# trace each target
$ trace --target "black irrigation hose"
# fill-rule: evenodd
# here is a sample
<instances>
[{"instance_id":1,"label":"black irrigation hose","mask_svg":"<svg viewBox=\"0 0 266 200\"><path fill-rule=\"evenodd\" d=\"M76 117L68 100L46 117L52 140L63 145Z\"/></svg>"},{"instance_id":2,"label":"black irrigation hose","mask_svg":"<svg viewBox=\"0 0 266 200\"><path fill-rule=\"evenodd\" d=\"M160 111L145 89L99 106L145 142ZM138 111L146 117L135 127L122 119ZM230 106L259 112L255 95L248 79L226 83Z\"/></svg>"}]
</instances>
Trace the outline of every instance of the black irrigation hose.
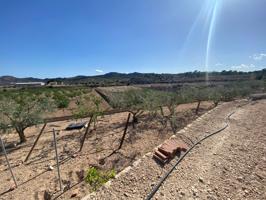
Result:
<instances>
[{"instance_id":1,"label":"black irrigation hose","mask_svg":"<svg viewBox=\"0 0 266 200\"><path fill-rule=\"evenodd\" d=\"M201 142L214 135L222 131L228 127L229 125L228 121L230 118L235 112L234 110L233 112L229 114L226 118L225 126L218 130L206 136L198 141L181 156L169 171L160 179L159 183L155 186L151 192L146 198L146 200L150 200L155 194L163 183L168 177L175 169L177 165L181 162L190 151L194 149L194 147L201 143Z\"/></svg>"}]
</instances>

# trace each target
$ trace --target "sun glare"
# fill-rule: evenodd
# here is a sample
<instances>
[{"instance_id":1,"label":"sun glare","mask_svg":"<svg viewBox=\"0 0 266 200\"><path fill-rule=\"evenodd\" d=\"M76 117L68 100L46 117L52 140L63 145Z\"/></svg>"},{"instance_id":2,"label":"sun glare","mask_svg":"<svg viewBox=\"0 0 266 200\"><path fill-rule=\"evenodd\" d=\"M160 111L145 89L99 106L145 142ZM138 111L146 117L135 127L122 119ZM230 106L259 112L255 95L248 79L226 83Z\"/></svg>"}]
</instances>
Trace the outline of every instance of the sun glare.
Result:
<instances>
[{"instance_id":1,"label":"sun glare","mask_svg":"<svg viewBox=\"0 0 266 200\"><path fill-rule=\"evenodd\" d=\"M208 75L210 60L210 54L212 41L214 33L214 31L216 23L217 14L218 0L212 0L212 2L214 2L213 6L211 8L211 12L209 26L207 41L206 50L205 66L206 76L206 83L208 83L209 79Z\"/></svg>"}]
</instances>

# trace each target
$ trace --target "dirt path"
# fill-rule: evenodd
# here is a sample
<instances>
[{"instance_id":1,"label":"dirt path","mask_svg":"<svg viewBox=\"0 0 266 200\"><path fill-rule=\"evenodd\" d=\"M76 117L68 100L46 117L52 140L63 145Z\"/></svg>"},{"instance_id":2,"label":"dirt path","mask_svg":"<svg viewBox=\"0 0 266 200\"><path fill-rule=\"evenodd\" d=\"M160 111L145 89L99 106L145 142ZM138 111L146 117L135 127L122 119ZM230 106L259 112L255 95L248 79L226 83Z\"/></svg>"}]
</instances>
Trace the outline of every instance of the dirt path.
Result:
<instances>
[{"instance_id":1,"label":"dirt path","mask_svg":"<svg viewBox=\"0 0 266 200\"><path fill-rule=\"evenodd\" d=\"M200 146L186 159L163 185L155 197L155 199L176 199L177 196L181 199L266 199L266 127L266 101L262 101L253 105L249 105L238 110L231 118L230 123L230 127L221 133L207 140Z\"/></svg>"},{"instance_id":2,"label":"dirt path","mask_svg":"<svg viewBox=\"0 0 266 200\"><path fill-rule=\"evenodd\" d=\"M266 199L266 128L266 101L264 100L240 108L236 108L244 102L238 102L226 103L213 110L178 133L177 135L183 134L193 139L194 141L211 132L223 126L224 118L235 109L237 111L231 118L229 127L222 132L208 139L198 146L192 151L169 177L164 183L156 194L153 199L224 199L228 200L233 199ZM159 166L152 158L152 154L148 154L126 172L109 184L103 187L96 193L89 195L83 199L144 199L149 193L165 172L170 169L175 160L171 162L163 167Z\"/></svg>"}]
</instances>

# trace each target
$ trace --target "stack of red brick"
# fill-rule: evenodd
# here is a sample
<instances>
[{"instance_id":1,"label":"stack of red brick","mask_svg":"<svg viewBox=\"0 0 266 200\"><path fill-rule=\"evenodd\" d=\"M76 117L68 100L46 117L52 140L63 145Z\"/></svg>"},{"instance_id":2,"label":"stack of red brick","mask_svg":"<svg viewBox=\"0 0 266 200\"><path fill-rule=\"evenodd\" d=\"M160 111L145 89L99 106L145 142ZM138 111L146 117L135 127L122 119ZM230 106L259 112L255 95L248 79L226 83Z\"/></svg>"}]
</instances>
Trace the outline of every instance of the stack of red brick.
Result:
<instances>
[{"instance_id":1,"label":"stack of red brick","mask_svg":"<svg viewBox=\"0 0 266 200\"><path fill-rule=\"evenodd\" d=\"M167 140L156 150L154 154L154 158L162 163L166 163L167 162L175 156L176 154L181 152L182 151L186 151L187 149L187 145L183 143L177 141L173 139L168 139L170 140Z\"/></svg>"}]
</instances>

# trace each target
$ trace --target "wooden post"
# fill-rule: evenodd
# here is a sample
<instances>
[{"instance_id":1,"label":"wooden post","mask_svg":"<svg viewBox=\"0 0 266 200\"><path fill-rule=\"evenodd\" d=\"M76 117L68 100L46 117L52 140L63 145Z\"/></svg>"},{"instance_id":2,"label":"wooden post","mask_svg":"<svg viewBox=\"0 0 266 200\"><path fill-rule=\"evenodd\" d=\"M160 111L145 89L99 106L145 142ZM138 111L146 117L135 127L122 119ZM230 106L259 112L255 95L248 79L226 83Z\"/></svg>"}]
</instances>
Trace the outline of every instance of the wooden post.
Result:
<instances>
[{"instance_id":1,"label":"wooden post","mask_svg":"<svg viewBox=\"0 0 266 200\"><path fill-rule=\"evenodd\" d=\"M120 144L117 150L121 149L125 138L126 132L127 134L128 124L130 119L131 113L129 113L128 116L125 127L123 135L121 139Z\"/></svg>"},{"instance_id":2,"label":"wooden post","mask_svg":"<svg viewBox=\"0 0 266 200\"><path fill-rule=\"evenodd\" d=\"M81 141L81 144L79 152L81 152L85 141L87 135L89 131L90 126L92 121L92 116L90 119L87 127L83 137Z\"/></svg>"},{"instance_id":3,"label":"wooden post","mask_svg":"<svg viewBox=\"0 0 266 200\"><path fill-rule=\"evenodd\" d=\"M6 161L8 165L9 170L11 174L16 187L17 189L18 186L14 175L11 167L8 159L5 147L4 143L1 138L0 138L2 149L4 153Z\"/></svg>"},{"instance_id":4,"label":"wooden post","mask_svg":"<svg viewBox=\"0 0 266 200\"><path fill-rule=\"evenodd\" d=\"M60 173L59 162L57 148L56 136L55 131L53 128L53 133L54 145L56 157L57 167L58 176L60 188L60 191L63 191L61 178Z\"/></svg>"},{"instance_id":5,"label":"wooden post","mask_svg":"<svg viewBox=\"0 0 266 200\"><path fill-rule=\"evenodd\" d=\"M196 115L198 115L198 112L200 107L201 101L198 101L198 102L196 110Z\"/></svg>"},{"instance_id":6,"label":"wooden post","mask_svg":"<svg viewBox=\"0 0 266 200\"><path fill-rule=\"evenodd\" d=\"M37 143L45 128L47 124L48 123L45 123L42 128L35 141L27 156L25 160L24 159L24 163L25 161L26 163L29 158L31 154Z\"/></svg>"}]
</instances>

